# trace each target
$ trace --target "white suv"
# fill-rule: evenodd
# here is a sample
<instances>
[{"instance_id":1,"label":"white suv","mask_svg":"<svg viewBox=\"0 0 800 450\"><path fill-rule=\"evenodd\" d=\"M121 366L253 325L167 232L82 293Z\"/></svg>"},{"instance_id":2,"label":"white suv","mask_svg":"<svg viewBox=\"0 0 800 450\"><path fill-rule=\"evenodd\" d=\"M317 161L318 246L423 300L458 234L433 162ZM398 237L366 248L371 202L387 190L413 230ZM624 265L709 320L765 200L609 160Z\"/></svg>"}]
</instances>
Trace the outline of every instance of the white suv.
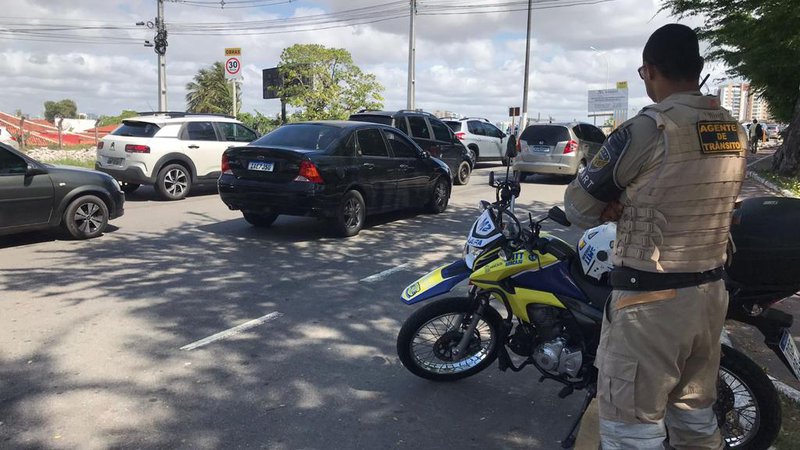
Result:
<instances>
[{"instance_id":1,"label":"white suv","mask_svg":"<svg viewBox=\"0 0 800 450\"><path fill-rule=\"evenodd\" d=\"M19 150L19 145L14 136L4 127L0 127L0 143L8 145L17 150Z\"/></svg>"},{"instance_id":2,"label":"white suv","mask_svg":"<svg viewBox=\"0 0 800 450\"><path fill-rule=\"evenodd\" d=\"M122 124L98 143L95 168L112 176L122 185L123 192L130 193L143 184L153 185L162 198L169 200L183 199L189 192L192 185L216 181L221 171L221 156L226 149L238 145L245 145L259 137L256 133L232 117L212 114L162 113L125 119Z\"/></svg>"},{"instance_id":3,"label":"white suv","mask_svg":"<svg viewBox=\"0 0 800 450\"><path fill-rule=\"evenodd\" d=\"M450 127L458 139L473 153L475 161L502 161L504 165L509 164L505 156L508 147L516 147L515 136L506 134L486 119L482 118L445 118L441 120Z\"/></svg>"}]
</instances>

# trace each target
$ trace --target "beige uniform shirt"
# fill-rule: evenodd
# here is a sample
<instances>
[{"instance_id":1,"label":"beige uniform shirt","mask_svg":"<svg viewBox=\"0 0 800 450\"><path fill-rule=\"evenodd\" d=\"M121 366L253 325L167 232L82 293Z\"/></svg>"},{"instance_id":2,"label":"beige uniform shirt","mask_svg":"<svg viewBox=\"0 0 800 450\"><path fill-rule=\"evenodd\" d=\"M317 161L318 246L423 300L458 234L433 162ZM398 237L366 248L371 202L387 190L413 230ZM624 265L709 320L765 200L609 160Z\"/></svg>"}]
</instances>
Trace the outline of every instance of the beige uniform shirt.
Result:
<instances>
[{"instance_id":1,"label":"beige uniform shirt","mask_svg":"<svg viewBox=\"0 0 800 450\"><path fill-rule=\"evenodd\" d=\"M644 115L637 115L624 123L610 135L603 147L589 164L586 170L570 183L565 193L565 211L569 220L581 228L590 228L601 224L599 216L611 200L617 200L626 187L635 182L638 175L654 168L658 161L653 155L663 147L662 134L658 129L654 120ZM590 175L592 180L586 180ZM585 177L581 182L581 176Z\"/></svg>"}]
</instances>

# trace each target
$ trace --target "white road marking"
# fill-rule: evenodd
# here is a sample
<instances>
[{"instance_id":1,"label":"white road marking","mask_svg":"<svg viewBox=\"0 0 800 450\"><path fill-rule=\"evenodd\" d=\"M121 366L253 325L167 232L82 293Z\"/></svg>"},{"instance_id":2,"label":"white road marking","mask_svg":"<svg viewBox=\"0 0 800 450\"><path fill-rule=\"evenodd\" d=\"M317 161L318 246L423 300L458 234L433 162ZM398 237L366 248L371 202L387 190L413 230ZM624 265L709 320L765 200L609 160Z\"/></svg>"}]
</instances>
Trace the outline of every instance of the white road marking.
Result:
<instances>
[{"instance_id":1,"label":"white road marking","mask_svg":"<svg viewBox=\"0 0 800 450\"><path fill-rule=\"evenodd\" d=\"M750 167L766 159L771 158L774 156L772 155L767 155L757 160L747 164L747 167Z\"/></svg>"},{"instance_id":2,"label":"white road marking","mask_svg":"<svg viewBox=\"0 0 800 450\"><path fill-rule=\"evenodd\" d=\"M273 312L266 315L246 322L234 327L181 347L180 350L192 350L210 343L230 336L241 332L248 329L283 316L283 314L279 312Z\"/></svg>"},{"instance_id":3,"label":"white road marking","mask_svg":"<svg viewBox=\"0 0 800 450\"><path fill-rule=\"evenodd\" d=\"M403 270L412 263L409 262L381 272L367 277L360 280L360 282L367 282L367 283L379 281L387 277L392 274Z\"/></svg>"}]
</instances>

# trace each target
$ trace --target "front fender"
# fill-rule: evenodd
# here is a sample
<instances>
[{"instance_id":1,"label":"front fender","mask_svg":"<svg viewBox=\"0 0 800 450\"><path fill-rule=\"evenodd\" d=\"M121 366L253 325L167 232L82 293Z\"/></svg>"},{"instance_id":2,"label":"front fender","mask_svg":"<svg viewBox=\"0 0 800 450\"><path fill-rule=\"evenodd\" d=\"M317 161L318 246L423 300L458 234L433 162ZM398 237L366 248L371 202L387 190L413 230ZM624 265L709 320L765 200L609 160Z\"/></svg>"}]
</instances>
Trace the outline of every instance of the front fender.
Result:
<instances>
[{"instance_id":1,"label":"front fender","mask_svg":"<svg viewBox=\"0 0 800 450\"><path fill-rule=\"evenodd\" d=\"M448 292L456 285L468 277L472 272L463 260L460 260L455 262L435 269L408 286L402 293L401 298L406 304L411 305Z\"/></svg>"}]
</instances>

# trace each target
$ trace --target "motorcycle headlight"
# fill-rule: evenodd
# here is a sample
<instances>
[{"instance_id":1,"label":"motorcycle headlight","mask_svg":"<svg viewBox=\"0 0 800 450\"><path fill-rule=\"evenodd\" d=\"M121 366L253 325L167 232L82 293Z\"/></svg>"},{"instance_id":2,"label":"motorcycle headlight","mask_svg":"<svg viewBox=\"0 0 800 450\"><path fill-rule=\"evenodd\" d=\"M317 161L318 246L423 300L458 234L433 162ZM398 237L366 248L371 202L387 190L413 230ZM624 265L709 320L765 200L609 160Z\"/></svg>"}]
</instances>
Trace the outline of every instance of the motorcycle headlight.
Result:
<instances>
[{"instance_id":1,"label":"motorcycle headlight","mask_svg":"<svg viewBox=\"0 0 800 450\"><path fill-rule=\"evenodd\" d=\"M474 265L475 260L483 253L484 249L475 247L465 244L462 254L462 258L470 269L472 269Z\"/></svg>"}]
</instances>

